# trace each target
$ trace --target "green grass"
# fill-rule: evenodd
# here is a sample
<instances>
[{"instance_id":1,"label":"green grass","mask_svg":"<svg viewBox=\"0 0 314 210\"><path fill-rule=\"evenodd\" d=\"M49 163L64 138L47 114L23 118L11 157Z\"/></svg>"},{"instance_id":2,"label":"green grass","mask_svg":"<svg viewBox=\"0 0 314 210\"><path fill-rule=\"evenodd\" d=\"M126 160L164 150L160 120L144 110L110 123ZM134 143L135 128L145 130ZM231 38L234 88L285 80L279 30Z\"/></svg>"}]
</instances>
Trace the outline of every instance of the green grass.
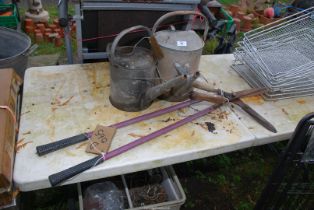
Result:
<instances>
[{"instance_id":1,"label":"green grass","mask_svg":"<svg viewBox=\"0 0 314 210\"><path fill-rule=\"evenodd\" d=\"M219 43L217 40L218 39L213 39L206 41L206 42L204 46L203 53L205 55L210 54L214 54L215 49L218 47Z\"/></svg>"},{"instance_id":2,"label":"green grass","mask_svg":"<svg viewBox=\"0 0 314 210\"><path fill-rule=\"evenodd\" d=\"M277 154L269 150L268 146L260 146L262 147L251 148L226 154L216 156L188 162L175 167L176 172L187 195L187 200L183 210L192 210L201 209L208 205L214 205L212 209L220 209L224 210L229 208L223 205L224 202L233 205L231 209L240 210L252 210L267 180L278 158ZM282 142L274 144L277 149L282 149L287 143ZM193 188L204 186L200 194ZM197 182L193 184L193 180L198 180ZM202 202L196 202L199 198ZM199 196L205 196L200 199ZM181 170L189 172L182 172Z\"/></svg>"},{"instance_id":3,"label":"green grass","mask_svg":"<svg viewBox=\"0 0 314 210\"><path fill-rule=\"evenodd\" d=\"M54 43L43 42L38 44L38 48L36 50L32 55L34 56L41 55L47 55L56 54L65 55L66 49L64 45L63 45L59 47L55 47L54 44ZM76 44L75 40L72 40L72 51L75 52L76 50ZM32 43L35 43L34 39L32 37Z\"/></svg>"},{"instance_id":4,"label":"green grass","mask_svg":"<svg viewBox=\"0 0 314 210\"><path fill-rule=\"evenodd\" d=\"M239 0L218 0L220 3L226 5L235 4L239 2Z\"/></svg>"},{"instance_id":5,"label":"green grass","mask_svg":"<svg viewBox=\"0 0 314 210\"><path fill-rule=\"evenodd\" d=\"M42 42L44 43L38 43L38 47L36 50L32 55L34 56L39 55L43 55L56 54L65 55L65 53L66 49L64 45L60 47L55 47L53 43ZM52 5L49 5L44 7L44 9L48 11L50 16L49 23L52 23L54 19L57 19L58 17L58 11L56 6ZM22 18L23 20L26 9L27 8L19 7L19 11ZM74 8L73 4L70 4L69 7L69 13L70 15L74 15ZM76 42L73 38L72 40L72 51L75 52L76 50ZM34 37L31 37L32 41L32 43L35 43Z\"/></svg>"}]
</instances>

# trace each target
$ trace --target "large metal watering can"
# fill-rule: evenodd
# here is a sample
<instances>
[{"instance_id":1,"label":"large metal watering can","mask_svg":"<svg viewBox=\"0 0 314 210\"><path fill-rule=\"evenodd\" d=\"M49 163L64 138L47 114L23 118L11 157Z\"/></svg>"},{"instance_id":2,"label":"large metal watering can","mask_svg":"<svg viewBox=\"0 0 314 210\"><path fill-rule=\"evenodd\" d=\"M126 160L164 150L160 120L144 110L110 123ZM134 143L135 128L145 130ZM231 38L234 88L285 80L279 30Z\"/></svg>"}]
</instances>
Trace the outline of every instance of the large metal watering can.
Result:
<instances>
[{"instance_id":1,"label":"large metal watering can","mask_svg":"<svg viewBox=\"0 0 314 210\"><path fill-rule=\"evenodd\" d=\"M207 18L202 14L198 12L190 11L174 11L166 14L160 17L153 26L152 30L162 51L164 55L163 58L158 61L158 69L160 76L163 80L168 80L173 78L178 75L176 64L188 69L189 73L193 73L197 72L202 52L209 28L209 24ZM175 30L174 28L166 30L158 31L157 30L160 24L164 21L169 18L178 15L197 15L203 17L205 25L205 28L203 36L203 41L194 30L181 31Z\"/></svg>"},{"instance_id":2,"label":"large metal watering can","mask_svg":"<svg viewBox=\"0 0 314 210\"><path fill-rule=\"evenodd\" d=\"M161 82L156 70L156 61L153 56L151 50L138 46L138 42L135 46L118 46L119 41L127 34L135 30L143 30L147 32L149 36L153 36L150 29L144 26L139 25L124 30L114 39L113 43L107 46L107 52L109 52L110 72L110 96L109 98L112 105L119 109L126 111L140 111L150 106L154 99L173 88L182 84L182 81L186 80L186 75L180 75L171 79L164 83Z\"/></svg>"}]
</instances>

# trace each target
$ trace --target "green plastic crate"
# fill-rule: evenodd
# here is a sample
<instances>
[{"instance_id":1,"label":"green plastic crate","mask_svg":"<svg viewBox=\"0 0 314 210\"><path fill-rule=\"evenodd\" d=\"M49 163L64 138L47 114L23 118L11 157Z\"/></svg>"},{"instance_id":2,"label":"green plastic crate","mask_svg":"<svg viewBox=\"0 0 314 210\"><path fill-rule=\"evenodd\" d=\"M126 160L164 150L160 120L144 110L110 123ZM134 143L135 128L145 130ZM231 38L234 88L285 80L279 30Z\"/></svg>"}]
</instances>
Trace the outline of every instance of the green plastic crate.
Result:
<instances>
[{"instance_id":1,"label":"green plastic crate","mask_svg":"<svg viewBox=\"0 0 314 210\"><path fill-rule=\"evenodd\" d=\"M18 24L18 18L17 9L15 5L13 4L0 4L0 12L8 8L11 8L11 10L13 13L13 15L11 16L0 16L0 26L5 27L12 28L16 28Z\"/></svg>"}]
</instances>

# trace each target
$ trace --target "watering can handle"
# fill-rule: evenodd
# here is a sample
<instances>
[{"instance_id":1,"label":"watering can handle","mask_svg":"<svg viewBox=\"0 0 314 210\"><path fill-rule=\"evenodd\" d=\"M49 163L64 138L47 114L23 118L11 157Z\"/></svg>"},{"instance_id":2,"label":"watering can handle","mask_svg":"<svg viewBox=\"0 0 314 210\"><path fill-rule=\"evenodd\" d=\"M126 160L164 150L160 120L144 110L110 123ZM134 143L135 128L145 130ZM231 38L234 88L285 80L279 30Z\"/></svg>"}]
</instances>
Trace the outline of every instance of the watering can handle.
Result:
<instances>
[{"instance_id":1,"label":"watering can handle","mask_svg":"<svg viewBox=\"0 0 314 210\"><path fill-rule=\"evenodd\" d=\"M181 15L197 15L203 17L205 21L205 27L203 37L204 42L206 40L209 29L209 23L207 18L201 13L193 11L175 11L166 14L160 17L155 23L152 29L152 32L155 33L160 24L166 19L170 17Z\"/></svg>"},{"instance_id":2,"label":"watering can handle","mask_svg":"<svg viewBox=\"0 0 314 210\"><path fill-rule=\"evenodd\" d=\"M113 42L111 46L110 53L113 59L115 58L115 51L121 38L126 35L126 34L136 30L144 29L149 35L150 36L152 36L152 34L151 30L147 27L140 25L136 26L134 26L126 29L120 32L116 37Z\"/></svg>"}]
</instances>

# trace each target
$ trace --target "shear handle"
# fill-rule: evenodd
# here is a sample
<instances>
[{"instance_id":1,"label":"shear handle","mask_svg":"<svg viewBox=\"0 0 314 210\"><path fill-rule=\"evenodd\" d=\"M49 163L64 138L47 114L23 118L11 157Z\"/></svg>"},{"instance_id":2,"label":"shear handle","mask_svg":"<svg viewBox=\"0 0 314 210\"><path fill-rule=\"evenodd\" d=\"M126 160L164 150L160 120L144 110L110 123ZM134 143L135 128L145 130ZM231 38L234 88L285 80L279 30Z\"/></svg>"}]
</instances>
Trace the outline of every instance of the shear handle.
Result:
<instances>
[{"instance_id":1,"label":"shear handle","mask_svg":"<svg viewBox=\"0 0 314 210\"><path fill-rule=\"evenodd\" d=\"M200 93L200 92L193 91L191 94L191 99L196 100L202 101L206 101L217 104L222 104L228 101L227 100L227 99L221 96L212 95L204 93Z\"/></svg>"}]
</instances>

